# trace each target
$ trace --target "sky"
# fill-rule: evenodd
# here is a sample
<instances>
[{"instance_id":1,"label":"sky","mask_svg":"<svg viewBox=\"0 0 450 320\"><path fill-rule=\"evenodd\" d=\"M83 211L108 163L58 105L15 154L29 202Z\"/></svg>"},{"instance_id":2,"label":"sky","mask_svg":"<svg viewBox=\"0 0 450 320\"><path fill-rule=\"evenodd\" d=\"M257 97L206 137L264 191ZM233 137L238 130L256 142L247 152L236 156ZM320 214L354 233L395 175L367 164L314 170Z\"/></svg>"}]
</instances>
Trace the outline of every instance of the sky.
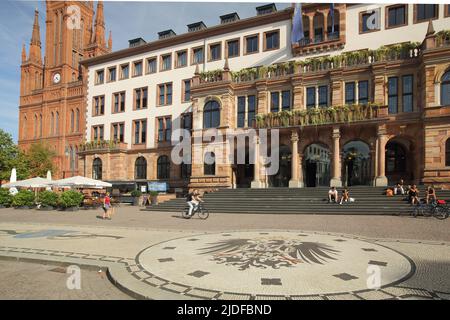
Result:
<instances>
[{"instance_id":1,"label":"sky","mask_svg":"<svg viewBox=\"0 0 450 320\"><path fill-rule=\"evenodd\" d=\"M104 11L107 34L112 30L113 40L113 52L127 47L129 39L141 37L148 41L157 40L157 32L169 29L173 29L177 34L185 33L187 29L186 25L195 22L202 21L208 26L213 26L219 24L219 16L228 13L237 12L241 19L257 15L255 7L266 3L254 2L248 3L234 2L157 2L104 1ZM42 48L42 52L44 56L45 32L45 1L23 1L1 0L0 5L0 64L0 128L12 134L13 138L17 143L18 131L18 108L19 102L21 53L22 45L26 44L27 54L29 51L35 7L40 11L39 19ZM288 7L290 3L276 3L278 10Z\"/></svg>"}]
</instances>

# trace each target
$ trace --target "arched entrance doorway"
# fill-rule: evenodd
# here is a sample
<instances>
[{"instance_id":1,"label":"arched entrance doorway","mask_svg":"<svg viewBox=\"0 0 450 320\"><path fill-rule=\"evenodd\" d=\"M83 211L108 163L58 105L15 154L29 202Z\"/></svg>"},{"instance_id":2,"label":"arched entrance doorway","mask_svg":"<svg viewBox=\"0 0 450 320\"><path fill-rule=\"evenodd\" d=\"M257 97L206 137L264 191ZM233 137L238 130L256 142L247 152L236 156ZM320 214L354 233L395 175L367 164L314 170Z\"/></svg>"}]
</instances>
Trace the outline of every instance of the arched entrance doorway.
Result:
<instances>
[{"instance_id":1,"label":"arched entrance doorway","mask_svg":"<svg viewBox=\"0 0 450 320\"><path fill-rule=\"evenodd\" d=\"M304 182L306 187L329 186L330 182L330 151L328 147L323 144L313 143L305 148L304 157Z\"/></svg>"},{"instance_id":2,"label":"arched entrance doorway","mask_svg":"<svg viewBox=\"0 0 450 320\"><path fill-rule=\"evenodd\" d=\"M269 176L269 187L288 187L291 176L291 167L292 155L291 151L289 147L285 145L281 145L279 148L279 169L277 174Z\"/></svg>"},{"instance_id":3,"label":"arched entrance doorway","mask_svg":"<svg viewBox=\"0 0 450 320\"><path fill-rule=\"evenodd\" d=\"M236 151L235 154L235 163L234 161L235 166L234 167L236 171L235 173L236 181L236 187L241 188L249 188L253 179L254 175L254 165L250 164L250 160L248 148L246 148L245 158L245 162L243 163L239 163Z\"/></svg>"},{"instance_id":4,"label":"arched entrance doorway","mask_svg":"<svg viewBox=\"0 0 450 320\"><path fill-rule=\"evenodd\" d=\"M342 173L343 181L344 185L348 186L361 185L369 185L371 181L371 167L370 148L365 142L357 140L358 141L351 141L345 144L343 150L343 160Z\"/></svg>"},{"instance_id":5,"label":"arched entrance doorway","mask_svg":"<svg viewBox=\"0 0 450 320\"><path fill-rule=\"evenodd\" d=\"M386 144L385 153L385 174L388 180L388 184L392 185L396 183L401 179L403 179L405 183L412 183L414 177L412 168L415 161L415 158L411 151L412 149L412 145L408 140L396 137L392 139Z\"/></svg>"}]
</instances>

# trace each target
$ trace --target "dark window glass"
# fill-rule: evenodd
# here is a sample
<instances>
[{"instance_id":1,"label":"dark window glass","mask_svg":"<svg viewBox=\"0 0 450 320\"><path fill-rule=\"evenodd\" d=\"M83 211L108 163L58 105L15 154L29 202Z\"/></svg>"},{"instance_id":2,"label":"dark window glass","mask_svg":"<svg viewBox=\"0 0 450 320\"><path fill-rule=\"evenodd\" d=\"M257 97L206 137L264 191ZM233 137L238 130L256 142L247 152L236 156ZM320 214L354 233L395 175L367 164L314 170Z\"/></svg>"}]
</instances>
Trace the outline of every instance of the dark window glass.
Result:
<instances>
[{"instance_id":1,"label":"dark window glass","mask_svg":"<svg viewBox=\"0 0 450 320\"><path fill-rule=\"evenodd\" d=\"M124 124L119 124L119 140L120 142L124 142Z\"/></svg>"},{"instance_id":2,"label":"dark window glass","mask_svg":"<svg viewBox=\"0 0 450 320\"><path fill-rule=\"evenodd\" d=\"M135 121L135 144L138 144L139 142L140 126L140 121Z\"/></svg>"},{"instance_id":3,"label":"dark window glass","mask_svg":"<svg viewBox=\"0 0 450 320\"><path fill-rule=\"evenodd\" d=\"M239 56L239 41L237 40L232 40L234 41L230 41L227 43L228 51L228 57L234 57Z\"/></svg>"},{"instance_id":4,"label":"dark window glass","mask_svg":"<svg viewBox=\"0 0 450 320\"><path fill-rule=\"evenodd\" d=\"M413 110L413 76L411 75L406 75L402 77L402 96L403 112L412 112Z\"/></svg>"},{"instance_id":5,"label":"dark window glass","mask_svg":"<svg viewBox=\"0 0 450 320\"><path fill-rule=\"evenodd\" d=\"M93 162L93 167L92 174L93 172L92 178L97 180L101 180L102 178L102 162L100 158L95 158Z\"/></svg>"},{"instance_id":6,"label":"dark window glass","mask_svg":"<svg viewBox=\"0 0 450 320\"><path fill-rule=\"evenodd\" d=\"M255 118L256 108L256 96L254 95L250 95L252 96L248 96L248 116L247 114L248 120L248 127L253 127L253 123Z\"/></svg>"},{"instance_id":7,"label":"dark window glass","mask_svg":"<svg viewBox=\"0 0 450 320\"><path fill-rule=\"evenodd\" d=\"M182 128L187 130L191 130L192 128L192 115L191 113L187 113L182 115Z\"/></svg>"},{"instance_id":8,"label":"dark window glass","mask_svg":"<svg viewBox=\"0 0 450 320\"><path fill-rule=\"evenodd\" d=\"M215 154L211 152L209 152L205 154L204 163L204 174L207 175L215 175Z\"/></svg>"},{"instance_id":9,"label":"dark window glass","mask_svg":"<svg viewBox=\"0 0 450 320\"><path fill-rule=\"evenodd\" d=\"M171 118L169 117L165 119L165 141L171 141L172 127L172 125Z\"/></svg>"},{"instance_id":10,"label":"dark window glass","mask_svg":"<svg viewBox=\"0 0 450 320\"><path fill-rule=\"evenodd\" d=\"M253 53L258 51L258 38L257 36L254 36L246 38L246 53Z\"/></svg>"},{"instance_id":11,"label":"dark window glass","mask_svg":"<svg viewBox=\"0 0 450 320\"><path fill-rule=\"evenodd\" d=\"M171 69L171 55L165 55L167 56L163 56L162 66L162 70L167 70Z\"/></svg>"},{"instance_id":12,"label":"dark window glass","mask_svg":"<svg viewBox=\"0 0 450 320\"><path fill-rule=\"evenodd\" d=\"M388 9L388 26L391 27L405 24L406 23L405 10L405 6L402 5L402 6L391 8Z\"/></svg>"},{"instance_id":13,"label":"dark window glass","mask_svg":"<svg viewBox=\"0 0 450 320\"><path fill-rule=\"evenodd\" d=\"M391 174L394 173L401 173L406 171L406 153L403 147L399 143L391 142L386 145L386 172Z\"/></svg>"},{"instance_id":14,"label":"dark window glass","mask_svg":"<svg viewBox=\"0 0 450 320\"><path fill-rule=\"evenodd\" d=\"M172 104L172 84L167 84L167 104Z\"/></svg>"},{"instance_id":15,"label":"dark window glass","mask_svg":"<svg viewBox=\"0 0 450 320\"><path fill-rule=\"evenodd\" d=\"M276 32L266 33L266 50L275 49L279 47L279 33L278 31Z\"/></svg>"},{"instance_id":16,"label":"dark window glass","mask_svg":"<svg viewBox=\"0 0 450 320\"><path fill-rule=\"evenodd\" d=\"M182 163L181 166L181 178L186 180L190 178L192 170L192 166L193 165L189 164Z\"/></svg>"},{"instance_id":17,"label":"dark window glass","mask_svg":"<svg viewBox=\"0 0 450 320\"><path fill-rule=\"evenodd\" d=\"M291 108L291 92L289 91L282 91L282 110L290 110Z\"/></svg>"},{"instance_id":18,"label":"dark window glass","mask_svg":"<svg viewBox=\"0 0 450 320\"><path fill-rule=\"evenodd\" d=\"M115 113L119 112L119 94L114 94L114 111Z\"/></svg>"},{"instance_id":19,"label":"dark window glass","mask_svg":"<svg viewBox=\"0 0 450 320\"><path fill-rule=\"evenodd\" d=\"M97 84L103 84L104 80L104 72L102 69L101 71L97 71Z\"/></svg>"},{"instance_id":20,"label":"dark window glass","mask_svg":"<svg viewBox=\"0 0 450 320\"><path fill-rule=\"evenodd\" d=\"M142 75L142 62L138 62L134 63L134 76L138 76Z\"/></svg>"},{"instance_id":21,"label":"dark window glass","mask_svg":"<svg viewBox=\"0 0 450 320\"><path fill-rule=\"evenodd\" d=\"M205 129L208 128L215 128L219 127L220 123L220 107L218 102L214 100L213 100L206 103L204 108L203 115L203 126Z\"/></svg>"},{"instance_id":22,"label":"dark window glass","mask_svg":"<svg viewBox=\"0 0 450 320\"><path fill-rule=\"evenodd\" d=\"M358 103L361 104L368 104L368 85L368 81L359 81L358 86Z\"/></svg>"},{"instance_id":23,"label":"dark window glass","mask_svg":"<svg viewBox=\"0 0 450 320\"><path fill-rule=\"evenodd\" d=\"M109 69L109 81L115 81L116 79L116 68L113 68Z\"/></svg>"},{"instance_id":24,"label":"dark window glass","mask_svg":"<svg viewBox=\"0 0 450 320\"><path fill-rule=\"evenodd\" d=\"M145 120L143 120L141 124L142 128L141 129L141 143L146 143L146 137L147 121Z\"/></svg>"},{"instance_id":25,"label":"dark window glass","mask_svg":"<svg viewBox=\"0 0 450 320\"><path fill-rule=\"evenodd\" d=\"M195 64L199 63L203 63L204 59L203 48L197 48L193 50L194 54L193 63Z\"/></svg>"},{"instance_id":26,"label":"dark window glass","mask_svg":"<svg viewBox=\"0 0 450 320\"><path fill-rule=\"evenodd\" d=\"M129 65L125 65L123 66L122 67L122 77L123 79L127 79L129 76Z\"/></svg>"},{"instance_id":27,"label":"dark window glass","mask_svg":"<svg viewBox=\"0 0 450 320\"><path fill-rule=\"evenodd\" d=\"M306 100L307 108L310 108L315 107L316 103L315 101L316 99L316 88L314 87L311 87L307 88L307 95Z\"/></svg>"},{"instance_id":28,"label":"dark window glass","mask_svg":"<svg viewBox=\"0 0 450 320\"><path fill-rule=\"evenodd\" d=\"M417 15L417 21L427 20L432 19L437 17L437 5L435 4L418 4L416 5Z\"/></svg>"},{"instance_id":29,"label":"dark window glass","mask_svg":"<svg viewBox=\"0 0 450 320\"><path fill-rule=\"evenodd\" d=\"M143 157L138 157L135 162L135 179L147 179L147 162L145 158Z\"/></svg>"},{"instance_id":30,"label":"dark window glass","mask_svg":"<svg viewBox=\"0 0 450 320\"><path fill-rule=\"evenodd\" d=\"M245 115L246 111L245 104L245 96L241 96L239 97L238 98L238 102L237 121L237 127L241 128L245 126Z\"/></svg>"},{"instance_id":31,"label":"dark window glass","mask_svg":"<svg viewBox=\"0 0 450 320\"><path fill-rule=\"evenodd\" d=\"M148 73L156 73L157 71L157 62L156 58L153 58L148 60Z\"/></svg>"},{"instance_id":32,"label":"dark window glass","mask_svg":"<svg viewBox=\"0 0 450 320\"><path fill-rule=\"evenodd\" d=\"M441 105L443 106L450 105L450 71L447 71L443 76L441 79Z\"/></svg>"},{"instance_id":33,"label":"dark window glass","mask_svg":"<svg viewBox=\"0 0 450 320\"><path fill-rule=\"evenodd\" d=\"M450 166L450 138L446 140L445 149L445 166Z\"/></svg>"},{"instance_id":34,"label":"dark window glass","mask_svg":"<svg viewBox=\"0 0 450 320\"><path fill-rule=\"evenodd\" d=\"M389 113L393 113L393 114L398 112L398 78L396 77L390 77L388 80L388 109Z\"/></svg>"},{"instance_id":35,"label":"dark window glass","mask_svg":"<svg viewBox=\"0 0 450 320\"><path fill-rule=\"evenodd\" d=\"M328 87L326 86L319 86L319 107L326 107L328 104Z\"/></svg>"},{"instance_id":36,"label":"dark window glass","mask_svg":"<svg viewBox=\"0 0 450 320\"><path fill-rule=\"evenodd\" d=\"M280 109L279 102L279 92L271 92L271 112L279 112L279 107Z\"/></svg>"},{"instance_id":37,"label":"dark window glass","mask_svg":"<svg viewBox=\"0 0 450 320\"><path fill-rule=\"evenodd\" d=\"M221 59L221 45L219 44L215 44L217 45L211 45L210 48L210 56L211 60L217 60Z\"/></svg>"},{"instance_id":38,"label":"dark window glass","mask_svg":"<svg viewBox=\"0 0 450 320\"><path fill-rule=\"evenodd\" d=\"M190 90L191 84L190 80L184 80L184 101L190 101Z\"/></svg>"},{"instance_id":39,"label":"dark window glass","mask_svg":"<svg viewBox=\"0 0 450 320\"><path fill-rule=\"evenodd\" d=\"M169 158L166 156L160 156L157 161L157 179L169 179L170 177L170 165Z\"/></svg>"},{"instance_id":40,"label":"dark window glass","mask_svg":"<svg viewBox=\"0 0 450 320\"><path fill-rule=\"evenodd\" d=\"M348 82L346 83L345 84L345 103L348 104L354 104L355 102L355 82Z\"/></svg>"},{"instance_id":41,"label":"dark window glass","mask_svg":"<svg viewBox=\"0 0 450 320\"><path fill-rule=\"evenodd\" d=\"M159 120L158 118L158 141L160 142L164 141L164 119L160 118Z\"/></svg>"},{"instance_id":42,"label":"dark window glass","mask_svg":"<svg viewBox=\"0 0 450 320\"><path fill-rule=\"evenodd\" d=\"M177 53L177 67L182 67L187 65L187 53L186 51L182 51Z\"/></svg>"},{"instance_id":43,"label":"dark window glass","mask_svg":"<svg viewBox=\"0 0 450 320\"><path fill-rule=\"evenodd\" d=\"M147 93L148 89L147 88L143 88L142 91L142 108L147 108L147 103L148 91Z\"/></svg>"},{"instance_id":44,"label":"dark window glass","mask_svg":"<svg viewBox=\"0 0 450 320\"><path fill-rule=\"evenodd\" d=\"M137 109L141 109L141 89L135 89L135 108Z\"/></svg>"}]
</instances>

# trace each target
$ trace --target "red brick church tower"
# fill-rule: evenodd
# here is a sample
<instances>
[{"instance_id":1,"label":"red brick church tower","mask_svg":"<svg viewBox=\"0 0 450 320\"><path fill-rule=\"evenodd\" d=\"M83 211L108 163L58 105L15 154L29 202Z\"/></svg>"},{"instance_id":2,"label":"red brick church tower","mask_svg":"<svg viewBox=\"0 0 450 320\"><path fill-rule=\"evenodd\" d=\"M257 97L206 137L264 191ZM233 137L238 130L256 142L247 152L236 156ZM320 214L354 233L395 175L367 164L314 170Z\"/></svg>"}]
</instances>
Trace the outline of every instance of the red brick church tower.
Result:
<instances>
[{"instance_id":1,"label":"red brick church tower","mask_svg":"<svg viewBox=\"0 0 450 320\"><path fill-rule=\"evenodd\" d=\"M54 160L57 170L53 174L54 178L62 178L78 174L77 147L83 140L85 129L85 102L86 80L80 60L111 52L112 46L111 33L107 43L105 37L105 27L102 1L98 1L96 11L94 13L94 3L87 1L46 1L46 22L45 55L42 59L42 48L40 36L39 13L36 8L28 55L24 44L22 51L19 116L19 146L23 149L27 149L32 144L39 141L44 142L49 148L54 149L57 155Z\"/></svg>"}]
</instances>

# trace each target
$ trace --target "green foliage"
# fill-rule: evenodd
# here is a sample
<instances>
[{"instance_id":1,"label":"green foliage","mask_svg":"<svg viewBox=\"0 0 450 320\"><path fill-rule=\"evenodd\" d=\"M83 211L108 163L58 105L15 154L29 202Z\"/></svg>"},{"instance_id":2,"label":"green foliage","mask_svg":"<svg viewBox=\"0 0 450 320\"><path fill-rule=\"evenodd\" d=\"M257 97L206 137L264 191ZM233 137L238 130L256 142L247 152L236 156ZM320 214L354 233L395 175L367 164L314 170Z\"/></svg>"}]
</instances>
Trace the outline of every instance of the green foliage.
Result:
<instances>
[{"instance_id":1,"label":"green foliage","mask_svg":"<svg viewBox=\"0 0 450 320\"><path fill-rule=\"evenodd\" d=\"M136 189L132 191L131 192L131 196L134 197L139 197L143 194L142 193L140 190Z\"/></svg>"},{"instance_id":2,"label":"green foliage","mask_svg":"<svg viewBox=\"0 0 450 320\"><path fill-rule=\"evenodd\" d=\"M21 190L14 196L13 197L12 204L14 207L27 206L33 206L34 204L35 196L33 192L28 190Z\"/></svg>"},{"instance_id":3,"label":"green foliage","mask_svg":"<svg viewBox=\"0 0 450 320\"><path fill-rule=\"evenodd\" d=\"M76 207L80 206L83 200L83 195L80 193L76 191L72 190L67 190L69 191L65 191L60 195L58 203L61 207L66 208L72 207Z\"/></svg>"},{"instance_id":4,"label":"green foliage","mask_svg":"<svg viewBox=\"0 0 450 320\"><path fill-rule=\"evenodd\" d=\"M42 192L38 193L37 200L37 202L41 203L42 206L56 207L58 203L59 197L57 193L49 191L40 191Z\"/></svg>"},{"instance_id":5,"label":"green foliage","mask_svg":"<svg viewBox=\"0 0 450 320\"><path fill-rule=\"evenodd\" d=\"M10 193L9 194L9 190L4 188L0 188L0 205L6 206L10 206L12 201L12 197Z\"/></svg>"},{"instance_id":6,"label":"green foliage","mask_svg":"<svg viewBox=\"0 0 450 320\"><path fill-rule=\"evenodd\" d=\"M18 148L14 143L11 134L8 133L1 129L0 130L0 180L10 180L11 171L16 165L16 161L18 156L20 152ZM23 180L24 176L20 176L21 172L22 171L18 171L18 178Z\"/></svg>"},{"instance_id":7,"label":"green foliage","mask_svg":"<svg viewBox=\"0 0 450 320\"><path fill-rule=\"evenodd\" d=\"M29 150L25 153L25 157L24 161L28 164L29 170L29 175L33 177L40 176L46 176L48 170L54 171L53 158L57 155L54 151L49 149L48 146L42 143L35 143L30 146Z\"/></svg>"},{"instance_id":8,"label":"green foliage","mask_svg":"<svg viewBox=\"0 0 450 320\"><path fill-rule=\"evenodd\" d=\"M156 191L151 191L149 192L150 196L152 196L153 197L158 195L159 193Z\"/></svg>"}]
</instances>

